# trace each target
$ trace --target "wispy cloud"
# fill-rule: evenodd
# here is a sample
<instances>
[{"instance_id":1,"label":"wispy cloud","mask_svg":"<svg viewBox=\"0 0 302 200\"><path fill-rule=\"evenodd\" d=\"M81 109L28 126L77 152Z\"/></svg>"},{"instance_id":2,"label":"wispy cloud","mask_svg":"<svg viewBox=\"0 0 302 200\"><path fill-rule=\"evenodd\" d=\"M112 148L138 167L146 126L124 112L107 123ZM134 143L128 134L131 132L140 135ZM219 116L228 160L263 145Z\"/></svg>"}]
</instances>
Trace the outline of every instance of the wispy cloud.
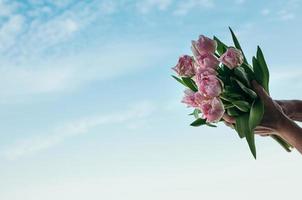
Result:
<instances>
[{"instance_id":1,"label":"wispy cloud","mask_svg":"<svg viewBox=\"0 0 302 200\"><path fill-rule=\"evenodd\" d=\"M11 2L7 3L9 2L5 0L0 0L0 8L1 12L0 13L0 17L7 17L13 14L18 7L18 3L16 2Z\"/></svg>"},{"instance_id":2,"label":"wispy cloud","mask_svg":"<svg viewBox=\"0 0 302 200\"><path fill-rule=\"evenodd\" d=\"M213 0L189 0L187 1L181 1L178 3L174 12L175 15L186 15L188 13L193 9L204 8L210 8L214 7L214 3Z\"/></svg>"},{"instance_id":3,"label":"wispy cloud","mask_svg":"<svg viewBox=\"0 0 302 200\"><path fill-rule=\"evenodd\" d=\"M302 89L302 81L301 83L302 70L298 68L289 66L285 67L283 65L283 68L275 69L270 70L270 87L272 91L273 98L282 99L292 99L290 98L297 99L301 99L302 97L301 93L296 91L301 91Z\"/></svg>"},{"instance_id":4,"label":"wispy cloud","mask_svg":"<svg viewBox=\"0 0 302 200\"><path fill-rule=\"evenodd\" d=\"M87 134L95 128L99 128L100 133L105 133L101 126L109 125L118 123L121 127L134 129L141 127L136 124L131 123L135 120L139 123L142 120L146 120L153 112L155 108L151 102L146 101L142 101L122 111L118 111L106 114L102 114L93 116L86 117L68 122L60 126L54 128L52 131L44 133L25 139L19 140L14 144L7 146L1 153L2 156L7 159L13 160L23 156L30 155L38 152L44 150L48 149L55 146L60 143L61 143L70 138L83 134Z\"/></svg>"},{"instance_id":5,"label":"wispy cloud","mask_svg":"<svg viewBox=\"0 0 302 200\"><path fill-rule=\"evenodd\" d=\"M2 99L0 102L5 102L5 98L9 98L8 101L10 101L10 97L15 97L19 95L23 95L39 93L44 93L51 92L64 89L68 86L68 82L72 80L73 74L72 69L64 68L56 68L50 69L52 68L40 69L23 69L5 68L7 69L2 68L0 71L1 72L0 79L0 96Z\"/></svg>"},{"instance_id":6,"label":"wispy cloud","mask_svg":"<svg viewBox=\"0 0 302 200\"><path fill-rule=\"evenodd\" d=\"M264 16L270 16L269 20L270 19L272 19L278 21L285 21L294 20L299 12L299 8L301 7L301 1L297 0L290 0L286 1L281 1L273 5L269 8L266 8L262 9L261 14Z\"/></svg>"},{"instance_id":7,"label":"wispy cloud","mask_svg":"<svg viewBox=\"0 0 302 200\"><path fill-rule=\"evenodd\" d=\"M261 10L261 14L264 16L268 16L271 12L271 10L267 8Z\"/></svg>"},{"instance_id":8,"label":"wispy cloud","mask_svg":"<svg viewBox=\"0 0 302 200\"><path fill-rule=\"evenodd\" d=\"M295 14L291 11L286 10L282 10L278 12L278 15L280 19L285 21L294 19L295 18Z\"/></svg>"},{"instance_id":9,"label":"wispy cloud","mask_svg":"<svg viewBox=\"0 0 302 200\"><path fill-rule=\"evenodd\" d=\"M7 63L2 62L3 67L0 67L0 103L14 103L16 99L24 99L28 96L40 94L44 95L48 93L52 94L56 92L68 91L73 90L93 80L107 80L131 73L136 70L140 70L155 63L150 62L146 63L146 60L159 60L164 58L166 54L164 48L159 50L155 42L151 43L148 41L128 41L131 43L122 43L118 42L114 44L109 45L76 53L70 56L62 56L54 57L54 61L41 61L17 64ZM148 49L144 48L148 45Z\"/></svg>"},{"instance_id":10,"label":"wispy cloud","mask_svg":"<svg viewBox=\"0 0 302 200\"><path fill-rule=\"evenodd\" d=\"M235 0L235 3L238 4L242 4L246 3L246 0Z\"/></svg>"},{"instance_id":11,"label":"wispy cloud","mask_svg":"<svg viewBox=\"0 0 302 200\"><path fill-rule=\"evenodd\" d=\"M214 7L214 1L212 0L189 0L187 1L182 1L177 4L176 7L175 11L173 13L176 15L185 15L191 11L192 9L205 8L210 8Z\"/></svg>"},{"instance_id":12,"label":"wispy cloud","mask_svg":"<svg viewBox=\"0 0 302 200\"><path fill-rule=\"evenodd\" d=\"M0 29L0 103L13 102L12 99L25 99L26 95L53 93L69 89L73 89L92 80L101 80L115 77L147 66L145 60L154 60L159 59L164 56L163 50L159 50L154 41L140 41L137 39L130 39L126 42L117 41L103 42L96 46L87 48L75 49L71 47L78 38L76 36L96 21L104 20L105 16L112 14L118 9L119 4L112 1L51 1L51 5L31 0L31 9L24 8L23 4L16 6L6 1L0 1L0 8L10 8L5 14L4 22ZM168 5L168 0L166 3L158 1L150 4L159 4L160 9ZM111 36L106 36L109 41ZM93 41L93 46L97 43ZM22 9L26 11L21 12Z\"/></svg>"},{"instance_id":13,"label":"wispy cloud","mask_svg":"<svg viewBox=\"0 0 302 200\"><path fill-rule=\"evenodd\" d=\"M13 17L12 15L0 29L0 52L6 51L9 48L15 45L16 45L16 38L19 37L22 32L24 27L24 23L25 19L20 15L14 15Z\"/></svg>"},{"instance_id":14,"label":"wispy cloud","mask_svg":"<svg viewBox=\"0 0 302 200\"><path fill-rule=\"evenodd\" d=\"M83 30L100 16L111 14L114 10L114 3L105 3L102 1L94 2L96 1L75 1L67 8L63 7L69 2L62 3L58 8L54 8L50 5L45 3L41 4L36 4L32 2L33 5L26 6L22 4L16 9L10 13L7 20L4 19L3 27L1 31L2 35L7 36L2 40L8 40L5 38L9 37L10 45L6 45L0 44L0 52L6 56L16 57L14 58L20 61L20 58L26 59L39 56L47 51L49 52L49 48L59 45L73 38L75 34ZM16 35L21 32L23 35Z\"/></svg>"},{"instance_id":15,"label":"wispy cloud","mask_svg":"<svg viewBox=\"0 0 302 200\"><path fill-rule=\"evenodd\" d=\"M285 2L281 10L277 13L279 16L281 20L286 20L284 21L295 19L296 17L296 13L297 13L299 8L301 5L301 1L299 0L289 0Z\"/></svg>"},{"instance_id":16,"label":"wispy cloud","mask_svg":"<svg viewBox=\"0 0 302 200\"><path fill-rule=\"evenodd\" d=\"M136 6L139 12L143 13L147 13L153 9L161 10L165 10L172 4L172 0L145 0L141 1L138 1L136 4Z\"/></svg>"},{"instance_id":17,"label":"wispy cloud","mask_svg":"<svg viewBox=\"0 0 302 200\"><path fill-rule=\"evenodd\" d=\"M278 82L283 83L291 83L292 80L295 79L301 78L302 74L302 71L299 67L298 69L295 67L286 67L286 71L285 69L281 70L274 70L271 75L271 79L276 83Z\"/></svg>"}]
</instances>

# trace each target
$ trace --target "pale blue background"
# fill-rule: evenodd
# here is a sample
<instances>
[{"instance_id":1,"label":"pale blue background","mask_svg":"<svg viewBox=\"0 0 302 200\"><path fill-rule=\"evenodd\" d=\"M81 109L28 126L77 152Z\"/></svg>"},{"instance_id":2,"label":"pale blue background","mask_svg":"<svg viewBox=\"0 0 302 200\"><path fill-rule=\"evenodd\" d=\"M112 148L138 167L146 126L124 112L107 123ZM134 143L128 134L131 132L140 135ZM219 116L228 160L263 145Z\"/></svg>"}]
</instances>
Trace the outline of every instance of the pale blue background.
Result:
<instances>
[{"instance_id":1,"label":"pale blue background","mask_svg":"<svg viewBox=\"0 0 302 200\"><path fill-rule=\"evenodd\" d=\"M274 98L283 99L302 98L301 42L302 28L302 2L297 0L256 1L248 0L189 0L185 1L167 0L117 0L113 1L37 0L18 1L0 0L0 200L78 200L83 199L96 200L207 199L278 199L301 198L300 189L302 158L296 151L288 154L269 138L257 137L258 161L253 160L245 141L239 139L235 133L222 124L217 129L189 127L192 117L186 115L191 111L180 103L183 88L170 78L171 68L175 65L179 55L190 53L190 41L197 38L199 34L216 35L231 45L230 36L227 27L231 26L237 34L248 58L255 54L257 44L263 48L271 73L271 93Z\"/></svg>"}]
</instances>

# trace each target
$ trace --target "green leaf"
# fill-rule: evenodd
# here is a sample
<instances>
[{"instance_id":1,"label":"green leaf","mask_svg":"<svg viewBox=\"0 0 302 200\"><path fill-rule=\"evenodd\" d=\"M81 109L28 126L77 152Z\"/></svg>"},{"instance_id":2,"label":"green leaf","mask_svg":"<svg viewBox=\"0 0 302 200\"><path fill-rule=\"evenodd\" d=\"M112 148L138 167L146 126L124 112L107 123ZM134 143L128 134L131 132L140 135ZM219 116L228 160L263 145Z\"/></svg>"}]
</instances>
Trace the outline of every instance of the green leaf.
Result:
<instances>
[{"instance_id":1,"label":"green leaf","mask_svg":"<svg viewBox=\"0 0 302 200\"><path fill-rule=\"evenodd\" d=\"M231 76L231 80L235 81L243 91L247 94L252 98L254 99L257 98L257 94L252 90L248 88L241 82L237 79L232 77Z\"/></svg>"},{"instance_id":2,"label":"green leaf","mask_svg":"<svg viewBox=\"0 0 302 200\"><path fill-rule=\"evenodd\" d=\"M239 100L244 100L244 96L243 98L242 94L238 93L228 93L228 96L234 99Z\"/></svg>"},{"instance_id":3,"label":"green leaf","mask_svg":"<svg viewBox=\"0 0 302 200\"><path fill-rule=\"evenodd\" d=\"M264 113L264 108L263 103L260 99L256 99L253 103L250 113L249 122L249 128L252 130L260 124ZM271 135L271 137L281 145L287 152L291 152L291 150L292 146L286 141L282 138L278 136L274 135Z\"/></svg>"},{"instance_id":4,"label":"green leaf","mask_svg":"<svg viewBox=\"0 0 302 200\"><path fill-rule=\"evenodd\" d=\"M179 78L173 75L171 75L174 79L186 87L187 87L183 81Z\"/></svg>"},{"instance_id":5,"label":"green leaf","mask_svg":"<svg viewBox=\"0 0 302 200\"><path fill-rule=\"evenodd\" d=\"M269 93L269 72L264 56L262 51L260 47L258 45L257 50L257 59L262 71L262 77L263 75L262 84L264 85L262 85L265 90Z\"/></svg>"},{"instance_id":6,"label":"green leaf","mask_svg":"<svg viewBox=\"0 0 302 200\"><path fill-rule=\"evenodd\" d=\"M217 43L217 49L216 49L218 53L220 56L224 53L225 53L228 47L227 45L226 45L222 42L215 36L214 35L214 39Z\"/></svg>"},{"instance_id":7,"label":"green leaf","mask_svg":"<svg viewBox=\"0 0 302 200\"><path fill-rule=\"evenodd\" d=\"M210 127L217 127L216 125L206 122L206 119L199 118L199 113L200 113L202 112L198 109L194 109L193 113L189 114L191 115L195 115L193 116L197 119L195 121L191 123L191 126L197 127L202 125L206 125Z\"/></svg>"},{"instance_id":8,"label":"green leaf","mask_svg":"<svg viewBox=\"0 0 302 200\"><path fill-rule=\"evenodd\" d=\"M192 90L192 91L197 92L198 91L197 87L195 83L191 78L187 77L182 77L182 80L186 86Z\"/></svg>"},{"instance_id":9,"label":"green leaf","mask_svg":"<svg viewBox=\"0 0 302 200\"><path fill-rule=\"evenodd\" d=\"M250 104L248 102L240 100L236 101L234 101L232 102L234 106L240 110L240 111L244 112L248 112L250 109Z\"/></svg>"},{"instance_id":10,"label":"green leaf","mask_svg":"<svg viewBox=\"0 0 302 200\"><path fill-rule=\"evenodd\" d=\"M219 78L226 84L228 84L230 81L229 77L232 75L233 75L233 70L230 69L226 66L222 64L219 68Z\"/></svg>"},{"instance_id":11,"label":"green leaf","mask_svg":"<svg viewBox=\"0 0 302 200\"><path fill-rule=\"evenodd\" d=\"M200 118L199 117L199 114L202 112L198 109L194 109L193 114L196 119Z\"/></svg>"},{"instance_id":12,"label":"green leaf","mask_svg":"<svg viewBox=\"0 0 302 200\"><path fill-rule=\"evenodd\" d=\"M234 69L234 73L239 80L243 82L246 86L251 87L249 77L248 79L248 75L243 67L238 67Z\"/></svg>"},{"instance_id":13,"label":"green leaf","mask_svg":"<svg viewBox=\"0 0 302 200\"><path fill-rule=\"evenodd\" d=\"M207 126L216 128L217 126L213 124L209 123L206 123Z\"/></svg>"},{"instance_id":14,"label":"green leaf","mask_svg":"<svg viewBox=\"0 0 302 200\"><path fill-rule=\"evenodd\" d=\"M236 123L234 129L235 127L235 129L238 134L238 135L241 139L245 137L245 133L243 132L239 132L236 127Z\"/></svg>"},{"instance_id":15,"label":"green leaf","mask_svg":"<svg viewBox=\"0 0 302 200\"><path fill-rule=\"evenodd\" d=\"M225 75L225 74L224 70L220 67L218 67L217 70L216 70L219 76L224 77Z\"/></svg>"},{"instance_id":16,"label":"green leaf","mask_svg":"<svg viewBox=\"0 0 302 200\"><path fill-rule=\"evenodd\" d=\"M254 133L250 130L249 125L249 113L246 113L241 115L237 117L236 118L236 127L235 127L237 132L243 135L245 135L245 137L249 146L250 150L256 160L256 149L255 144Z\"/></svg>"},{"instance_id":17,"label":"green leaf","mask_svg":"<svg viewBox=\"0 0 302 200\"><path fill-rule=\"evenodd\" d=\"M259 125L260 124L263 117L264 111L264 105L262 101L258 98L253 102L250 112L249 119L249 127L251 131L253 131L255 127Z\"/></svg>"},{"instance_id":18,"label":"green leaf","mask_svg":"<svg viewBox=\"0 0 302 200\"><path fill-rule=\"evenodd\" d=\"M247 63L248 63L246 58L241 47L239 42L236 36L231 28L229 26L229 29L231 33L234 44L237 49L241 50L242 54L244 58L244 62Z\"/></svg>"},{"instance_id":19,"label":"green leaf","mask_svg":"<svg viewBox=\"0 0 302 200\"><path fill-rule=\"evenodd\" d=\"M233 99L227 96L222 93L222 95L221 93L219 97L224 100L228 102L232 102L233 100Z\"/></svg>"},{"instance_id":20,"label":"green leaf","mask_svg":"<svg viewBox=\"0 0 302 200\"><path fill-rule=\"evenodd\" d=\"M280 137L276 135L271 135L271 137L281 145L287 152L291 152L292 151L291 148L294 148L292 146L283 139Z\"/></svg>"},{"instance_id":21,"label":"green leaf","mask_svg":"<svg viewBox=\"0 0 302 200\"><path fill-rule=\"evenodd\" d=\"M252 66L248 65L250 64L244 63L240 66L243 67L245 71L247 74L249 81L254 80L255 80L254 73L252 69Z\"/></svg>"},{"instance_id":22,"label":"green leaf","mask_svg":"<svg viewBox=\"0 0 302 200\"><path fill-rule=\"evenodd\" d=\"M226 104L228 105L224 105L224 109L227 109L235 107L235 106L231 104Z\"/></svg>"},{"instance_id":23,"label":"green leaf","mask_svg":"<svg viewBox=\"0 0 302 200\"><path fill-rule=\"evenodd\" d=\"M197 119L189 125L196 127L207 124L206 119L199 118Z\"/></svg>"},{"instance_id":24,"label":"green leaf","mask_svg":"<svg viewBox=\"0 0 302 200\"><path fill-rule=\"evenodd\" d=\"M232 117L236 117L240 115L240 113L237 108L233 107L232 108L228 108L227 110L227 114Z\"/></svg>"},{"instance_id":25,"label":"green leaf","mask_svg":"<svg viewBox=\"0 0 302 200\"><path fill-rule=\"evenodd\" d=\"M253 57L252 59L253 67L255 78L256 81L263 86L264 85L263 82L263 72L257 59L255 58L257 57Z\"/></svg>"},{"instance_id":26,"label":"green leaf","mask_svg":"<svg viewBox=\"0 0 302 200\"><path fill-rule=\"evenodd\" d=\"M235 93L231 93L223 92L219 97L224 100L231 103L235 101L241 100L245 98L242 97L242 95Z\"/></svg>"},{"instance_id":27,"label":"green leaf","mask_svg":"<svg viewBox=\"0 0 302 200\"><path fill-rule=\"evenodd\" d=\"M224 90L224 92L229 93L233 93L237 92L236 88L233 87L229 85L225 85Z\"/></svg>"}]
</instances>

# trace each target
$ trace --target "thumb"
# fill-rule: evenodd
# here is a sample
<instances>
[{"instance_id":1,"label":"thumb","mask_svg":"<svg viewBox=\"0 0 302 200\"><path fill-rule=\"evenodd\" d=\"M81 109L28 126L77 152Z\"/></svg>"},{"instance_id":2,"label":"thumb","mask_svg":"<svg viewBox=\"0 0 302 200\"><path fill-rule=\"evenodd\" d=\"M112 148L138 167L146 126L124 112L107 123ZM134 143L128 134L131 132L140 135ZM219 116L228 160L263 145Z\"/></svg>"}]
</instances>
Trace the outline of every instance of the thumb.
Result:
<instances>
[{"instance_id":1,"label":"thumb","mask_svg":"<svg viewBox=\"0 0 302 200\"><path fill-rule=\"evenodd\" d=\"M230 116L225 113L223 116L223 118L226 122L230 124L234 124L236 122L235 118L234 118Z\"/></svg>"},{"instance_id":2,"label":"thumb","mask_svg":"<svg viewBox=\"0 0 302 200\"><path fill-rule=\"evenodd\" d=\"M270 102L271 100L270 96L267 93L262 86L258 84L254 79L252 82L252 83L254 90L260 98L262 101L266 102Z\"/></svg>"}]
</instances>

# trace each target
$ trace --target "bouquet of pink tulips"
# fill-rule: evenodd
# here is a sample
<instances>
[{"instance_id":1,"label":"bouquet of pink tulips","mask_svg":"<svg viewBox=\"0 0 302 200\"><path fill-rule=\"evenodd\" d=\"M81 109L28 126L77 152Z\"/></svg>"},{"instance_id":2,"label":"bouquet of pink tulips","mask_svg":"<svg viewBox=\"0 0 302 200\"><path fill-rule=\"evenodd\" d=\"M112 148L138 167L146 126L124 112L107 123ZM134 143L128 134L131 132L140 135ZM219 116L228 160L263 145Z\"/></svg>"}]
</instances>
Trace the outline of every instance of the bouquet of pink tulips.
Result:
<instances>
[{"instance_id":1,"label":"bouquet of pink tulips","mask_svg":"<svg viewBox=\"0 0 302 200\"><path fill-rule=\"evenodd\" d=\"M254 136L254 130L261 122L264 112L264 105L251 86L251 81L256 80L269 94L269 71L260 47L257 48L257 53L252 59L252 65L250 65L245 57L237 38L231 28L230 29L234 46L228 46L222 42L216 37L212 39L201 35L197 41L192 41L192 48L193 56L185 55L180 57L178 63L173 69L179 76L173 76L177 81L186 87L185 94L182 102L195 109L190 115L194 115L195 121L190 125L195 126L206 125L212 127L217 127L213 124L223 121L223 116L228 115L236 119L234 127L240 138L245 138L254 157L256 158L256 150ZM291 146L284 140L277 136L272 136L276 141L288 151L291 151Z\"/></svg>"}]
</instances>

